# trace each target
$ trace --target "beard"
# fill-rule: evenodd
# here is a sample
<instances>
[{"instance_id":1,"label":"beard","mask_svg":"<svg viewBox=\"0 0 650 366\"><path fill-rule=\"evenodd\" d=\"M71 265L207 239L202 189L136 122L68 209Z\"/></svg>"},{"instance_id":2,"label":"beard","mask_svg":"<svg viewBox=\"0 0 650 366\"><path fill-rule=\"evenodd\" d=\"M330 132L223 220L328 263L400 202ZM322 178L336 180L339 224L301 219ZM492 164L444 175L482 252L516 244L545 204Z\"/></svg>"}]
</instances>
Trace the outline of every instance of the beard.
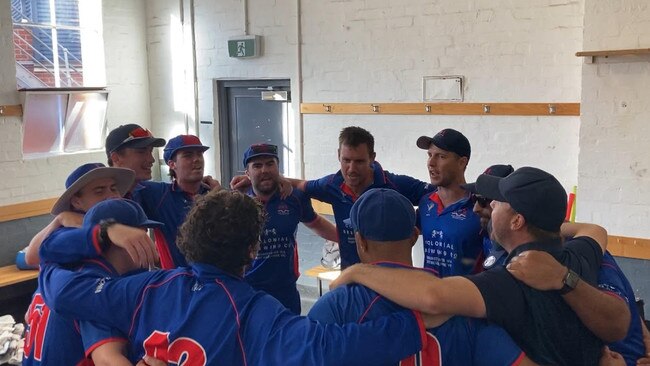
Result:
<instances>
[{"instance_id":1,"label":"beard","mask_svg":"<svg viewBox=\"0 0 650 366\"><path fill-rule=\"evenodd\" d=\"M263 180L265 181L260 181L253 184L253 187L256 192L266 195L269 195L273 193L278 189L279 185L278 181L276 180Z\"/></svg>"},{"instance_id":2,"label":"beard","mask_svg":"<svg viewBox=\"0 0 650 366\"><path fill-rule=\"evenodd\" d=\"M498 242L493 234L492 223L492 222L493 221L489 220L486 226L486 229L493 246L495 250L498 250L504 248Z\"/></svg>"}]
</instances>

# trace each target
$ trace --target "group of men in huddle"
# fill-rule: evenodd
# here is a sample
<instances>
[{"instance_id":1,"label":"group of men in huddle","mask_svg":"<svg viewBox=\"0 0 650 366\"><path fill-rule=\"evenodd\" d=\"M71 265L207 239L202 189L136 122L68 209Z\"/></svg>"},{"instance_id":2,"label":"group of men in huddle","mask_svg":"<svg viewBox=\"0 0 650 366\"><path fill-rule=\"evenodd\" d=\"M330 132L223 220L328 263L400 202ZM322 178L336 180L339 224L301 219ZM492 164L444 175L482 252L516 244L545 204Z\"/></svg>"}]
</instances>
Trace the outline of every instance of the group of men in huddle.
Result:
<instances>
[{"instance_id":1,"label":"group of men in huddle","mask_svg":"<svg viewBox=\"0 0 650 366\"><path fill-rule=\"evenodd\" d=\"M346 127L340 133L338 154L341 170L318 180L304 181L280 177L278 147L270 144L251 145L242 158L247 174L232 181L233 187L243 192L223 190L219 182L204 174L203 154L208 148L194 135L180 135L166 142L137 125L123 125L110 132L105 143L109 168L99 163L82 165L66 180L66 190L52 210L56 218L31 241L26 260L41 265L39 284L27 314L28 329L24 365L117 364L179 364L190 365L237 364L381 364L526 365L541 364L576 365L649 363L642 323L629 282L606 249L607 232L597 225L564 223L567 200L563 187L552 175L534 167L491 166L470 185L463 177L471 155L469 140L453 128L417 139L416 146L427 151L430 183L385 171L375 159L373 135L361 127ZM295 280L299 277L296 232L299 221L327 240L339 241L343 273L304 319ZM173 183L150 182L154 148L162 147ZM424 247L424 269L412 269L411 248L421 233ZM336 226L314 212L309 198L332 204ZM143 229L152 228L155 244ZM163 269L146 271L156 265Z\"/></svg>"}]
</instances>

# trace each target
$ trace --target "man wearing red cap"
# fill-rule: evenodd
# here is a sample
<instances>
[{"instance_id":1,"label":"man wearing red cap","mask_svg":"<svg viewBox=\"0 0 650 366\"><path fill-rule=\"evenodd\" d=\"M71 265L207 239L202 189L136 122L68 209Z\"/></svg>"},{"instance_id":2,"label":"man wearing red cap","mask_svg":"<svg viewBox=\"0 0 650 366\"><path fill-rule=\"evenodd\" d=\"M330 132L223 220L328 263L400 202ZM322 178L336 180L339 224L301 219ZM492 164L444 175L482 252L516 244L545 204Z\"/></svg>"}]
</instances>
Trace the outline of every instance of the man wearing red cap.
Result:
<instances>
[{"instance_id":1,"label":"man wearing red cap","mask_svg":"<svg viewBox=\"0 0 650 366\"><path fill-rule=\"evenodd\" d=\"M176 246L176 236L178 228L184 220L197 194L204 194L213 189L221 189L220 183L209 176L204 177L204 152L210 148L202 144L199 138L193 135L179 135L169 140L163 152L163 158L169 167L172 183L145 181L139 183L143 187L134 192L134 199L139 202L148 216L153 219L165 223L163 227L154 229L155 242L159 253L162 268L169 269L188 265L185 259Z\"/></svg>"}]
</instances>

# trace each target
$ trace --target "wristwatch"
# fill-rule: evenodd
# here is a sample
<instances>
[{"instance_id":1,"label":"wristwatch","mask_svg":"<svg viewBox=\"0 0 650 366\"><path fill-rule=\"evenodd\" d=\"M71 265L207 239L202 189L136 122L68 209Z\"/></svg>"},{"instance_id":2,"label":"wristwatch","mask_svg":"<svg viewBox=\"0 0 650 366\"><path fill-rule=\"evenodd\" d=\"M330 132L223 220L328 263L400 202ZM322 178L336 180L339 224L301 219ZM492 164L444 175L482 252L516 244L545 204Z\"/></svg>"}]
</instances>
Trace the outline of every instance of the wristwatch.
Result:
<instances>
[{"instance_id":1,"label":"wristwatch","mask_svg":"<svg viewBox=\"0 0 650 366\"><path fill-rule=\"evenodd\" d=\"M561 295L565 294L575 289L580 279L579 275L570 269L568 269L568 273L564 276L563 281L563 286L561 290L559 291Z\"/></svg>"},{"instance_id":2,"label":"wristwatch","mask_svg":"<svg viewBox=\"0 0 650 366\"><path fill-rule=\"evenodd\" d=\"M113 219L107 219L105 220L101 220L99 224L100 225L99 238L99 242L100 246L102 249L102 251L106 249L111 243L110 239L109 238L107 230L112 226L118 223L117 222L117 221Z\"/></svg>"}]
</instances>

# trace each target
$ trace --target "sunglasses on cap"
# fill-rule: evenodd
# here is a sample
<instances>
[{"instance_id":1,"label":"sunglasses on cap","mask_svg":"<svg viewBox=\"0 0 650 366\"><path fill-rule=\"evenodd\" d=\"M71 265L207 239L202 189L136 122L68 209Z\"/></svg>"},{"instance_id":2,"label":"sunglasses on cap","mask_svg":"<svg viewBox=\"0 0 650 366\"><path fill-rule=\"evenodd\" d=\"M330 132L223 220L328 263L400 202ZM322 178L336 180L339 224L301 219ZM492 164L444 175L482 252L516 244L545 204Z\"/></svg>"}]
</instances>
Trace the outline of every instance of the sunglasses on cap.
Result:
<instances>
[{"instance_id":1,"label":"sunglasses on cap","mask_svg":"<svg viewBox=\"0 0 650 366\"><path fill-rule=\"evenodd\" d=\"M470 201L474 204L478 203L479 205L480 206L484 208L488 206L492 201L492 199L487 198L480 195L475 194L471 194L470 197Z\"/></svg>"},{"instance_id":2,"label":"sunglasses on cap","mask_svg":"<svg viewBox=\"0 0 650 366\"><path fill-rule=\"evenodd\" d=\"M277 151L278 149L276 145L266 144L260 144L258 145L252 145L250 148L253 154L262 154L264 153L277 155Z\"/></svg>"},{"instance_id":3,"label":"sunglasses on cap","mask_svg":"<svg viewBox=\"0 0 650 366\"><path fill-rule=\"evenodd\" d=\"M153 137L153 135L149 130L139 127L129 132L129 136L122 141L122 143L123 143L136 139L151 137Z\"/></svg>"}]
</instances>

